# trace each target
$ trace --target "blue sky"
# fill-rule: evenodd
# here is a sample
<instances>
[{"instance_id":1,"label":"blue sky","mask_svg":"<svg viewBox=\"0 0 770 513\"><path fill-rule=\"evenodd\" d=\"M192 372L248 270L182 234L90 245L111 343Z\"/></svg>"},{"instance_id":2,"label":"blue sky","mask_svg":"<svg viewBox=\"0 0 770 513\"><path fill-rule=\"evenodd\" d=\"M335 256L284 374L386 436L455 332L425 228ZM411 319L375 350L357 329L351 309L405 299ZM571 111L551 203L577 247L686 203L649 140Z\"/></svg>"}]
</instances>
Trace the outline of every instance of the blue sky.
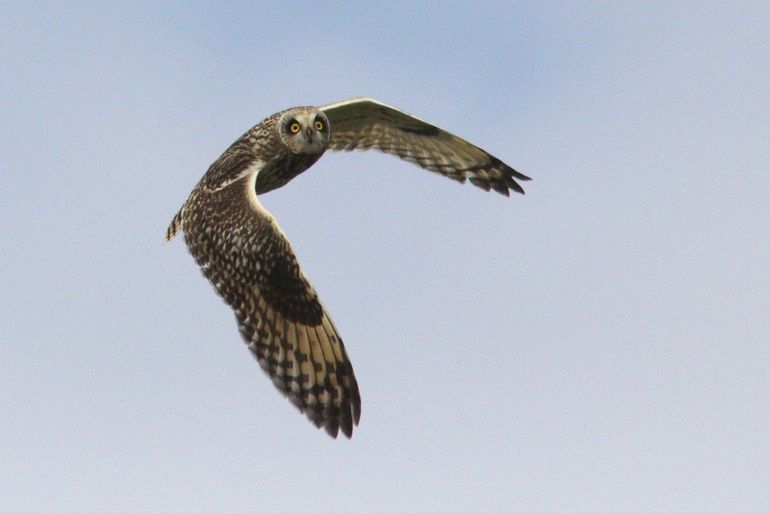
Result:
<instances>
[{"instance_id":1,"label":"blue sky","mask_svg":"<svg viewBox=\"0 0 770 513\"><path fill-rule=\"evenodd\" d=\"M327 9L310 2L283 4L40 4L8 3L0 15L0 191L0 248L5 268L0 283L0 502L6 512L412 511L653 512L766 511L770 501L770 397L767 370L770 366L770 94L770 8L764 3L509 3L339 3ZM531 177L526 195L509 199L427 173L389 156L368 153L328 154L311 170L261 200L277 218L345 339L363 395L362 421L352 440L332 440L309 424L273 388L239 339L232 314L202 277L181 241L162 243L167 224L210 163L243 131L275 111L298 104L323 104L358 95L375 96L465 137Z\"/></svg>"}]
</instances>

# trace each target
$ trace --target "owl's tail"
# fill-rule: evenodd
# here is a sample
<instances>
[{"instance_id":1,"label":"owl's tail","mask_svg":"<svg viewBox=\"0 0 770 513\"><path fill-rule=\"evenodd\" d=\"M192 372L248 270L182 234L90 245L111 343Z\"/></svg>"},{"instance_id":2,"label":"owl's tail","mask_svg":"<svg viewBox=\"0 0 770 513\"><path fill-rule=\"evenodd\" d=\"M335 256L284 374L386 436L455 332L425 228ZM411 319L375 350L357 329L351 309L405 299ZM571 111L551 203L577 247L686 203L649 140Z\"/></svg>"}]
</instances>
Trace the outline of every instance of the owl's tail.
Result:
<instances>
[{"instance_id":1,"label":"owl's tail","mask_svg":"<svg viewBox=\"0 0 770 513\"><path fill-rule=\"evenodd\" d=\"M184 209L184 205L174 217L171 222L167 229L165 239L167 242L173 239L173 238L182 227L182 213Z\"/></svg>"}]
</instances>

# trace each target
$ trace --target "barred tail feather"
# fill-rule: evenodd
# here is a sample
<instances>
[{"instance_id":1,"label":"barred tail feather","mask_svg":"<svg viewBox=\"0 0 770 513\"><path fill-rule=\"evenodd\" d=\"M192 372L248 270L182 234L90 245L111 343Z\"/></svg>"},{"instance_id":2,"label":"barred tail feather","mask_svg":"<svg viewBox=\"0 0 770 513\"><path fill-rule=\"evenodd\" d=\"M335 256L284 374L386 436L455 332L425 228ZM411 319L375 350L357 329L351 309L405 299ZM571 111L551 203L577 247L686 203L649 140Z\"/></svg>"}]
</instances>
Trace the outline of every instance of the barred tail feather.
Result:
<instances>
[{"instance_id":1,"label":"barred tail feather","mask_svg":"<svg viewBox=\"0 0 770 513\"><path fill-rule=\"evenodd\" d=\"M171 222L167 229L165 239L167 242L172 240L173 238L178 232L182 227L182 213L184 209L184 205L174 217Z\"/></svg>"}]
</instances>

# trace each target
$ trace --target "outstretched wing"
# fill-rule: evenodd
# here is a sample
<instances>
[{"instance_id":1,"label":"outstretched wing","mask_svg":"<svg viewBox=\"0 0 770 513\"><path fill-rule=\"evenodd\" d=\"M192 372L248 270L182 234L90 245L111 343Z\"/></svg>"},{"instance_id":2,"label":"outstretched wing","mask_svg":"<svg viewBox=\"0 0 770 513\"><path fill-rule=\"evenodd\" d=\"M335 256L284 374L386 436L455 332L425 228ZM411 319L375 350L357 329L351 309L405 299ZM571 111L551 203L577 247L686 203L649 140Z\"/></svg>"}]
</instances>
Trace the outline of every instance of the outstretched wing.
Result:
<instances>
[{"instance_id":1,"label":"outstretched wing","mask_svg":"<svg viewBox=\"0 0 770 513\"><path fill-rule=\"evenodd\" d=\"M240 178L218 190L197 186L181 211L181 221L171 222L180 225L190 251L216 290L234 310L241 335L277 388L286 396L319 427L323 426L331 436L336 437L339 429L349 438L360 417L360 397L356 380L342 341L335 327L303 273L287 240L273 218L258 202L255 191L256 172Z\"/></svg>"},{"instance_id":2,"label":"outstretched wing","mask_svg":"<svg viewBox=\"0 0 770 513\"><path fill-rule=\"evenodd\" d=\"M527 176L520 173L490 154L465 140L420 119L397 109L369 98L362 97L343 101L320 107L329 119L331 133L330 150L375 149L398 156L423 168L462 182L467 178L474 184L488 191L492 189L507 196L511 190L524 194L524 190L516 180L531 180Z\"/></svg>"}]
</instances>

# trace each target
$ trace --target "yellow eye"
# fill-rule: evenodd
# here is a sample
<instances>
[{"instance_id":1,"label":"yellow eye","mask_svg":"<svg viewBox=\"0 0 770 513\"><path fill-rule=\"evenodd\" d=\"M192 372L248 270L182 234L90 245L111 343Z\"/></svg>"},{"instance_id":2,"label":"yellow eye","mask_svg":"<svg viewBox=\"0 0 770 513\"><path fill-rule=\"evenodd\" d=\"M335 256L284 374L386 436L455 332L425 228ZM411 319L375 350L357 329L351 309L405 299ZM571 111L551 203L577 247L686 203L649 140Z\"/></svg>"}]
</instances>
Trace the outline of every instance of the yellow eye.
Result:
<instances>
[{"instance_id":1,"label":"yellow eye","mask_svg":"<svg viewBox=\"0 0 770 513\"><path fill-rule=\"evenodd\" d=\"M318 131L322 131L324 127L323 121L317 120L315 122L315 127Z\"/></svg>"},{"instance_id":2,"label":"yellow eye","mask_svg":"<svg viewBox=\"0 0 770 513\"><path fill-rule=\"evenodd\" d=\"M299 133L301 128L299 123L295 122L290 125L290 130L292 134L296 134Z\"/></svg>"}]
</instances>

